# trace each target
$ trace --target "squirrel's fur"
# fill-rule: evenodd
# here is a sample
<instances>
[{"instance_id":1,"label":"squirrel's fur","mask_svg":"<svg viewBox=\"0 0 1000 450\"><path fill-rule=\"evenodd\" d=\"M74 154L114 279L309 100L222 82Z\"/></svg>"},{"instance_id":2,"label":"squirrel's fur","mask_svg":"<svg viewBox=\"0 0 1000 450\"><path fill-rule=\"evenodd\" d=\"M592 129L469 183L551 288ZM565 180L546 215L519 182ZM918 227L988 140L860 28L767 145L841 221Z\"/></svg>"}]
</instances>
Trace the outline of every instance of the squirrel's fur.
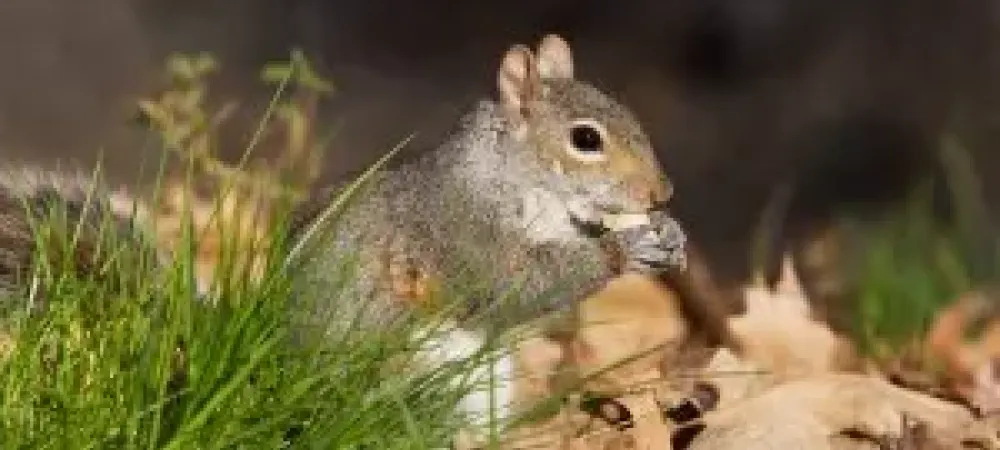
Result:
<instances>
[{"instance_id":1,"label":"squirrel's fur","mask_svg":"<svg viewBox=\"0 0 1000 450\"><path fill-rule=\"evenodd\" d=\"M457 294L467 296L459 316L482 312L516 292L516 307L490 317L489 325L514 324L547 311L563 309L603 286L616 273L602 242L586 234L574 220L597 219L603 213L645 213L670 197L670 186L663 176L649 142L632 113L593 86L573 78L572 55L564 40L550 35L543 40L537 55L521 45L509 49L498 72L498 99L481 101L458 121L457 127L443 145L394 169L377 173L365 191L358 193L344 212L323 231L328 240L309 247L317 252L305 266L315 295L323 295L332 262L356 254L360 261L355 291L333 300L337 316L351 321L362 306L352 299L371 298L377 306L364 305L367 321L381 325L416 303L430 301L434 295L460 286ZM603 143L598 155L574 154L572 127L581 124L597 130Z\"/></svg>"}]
</instances>

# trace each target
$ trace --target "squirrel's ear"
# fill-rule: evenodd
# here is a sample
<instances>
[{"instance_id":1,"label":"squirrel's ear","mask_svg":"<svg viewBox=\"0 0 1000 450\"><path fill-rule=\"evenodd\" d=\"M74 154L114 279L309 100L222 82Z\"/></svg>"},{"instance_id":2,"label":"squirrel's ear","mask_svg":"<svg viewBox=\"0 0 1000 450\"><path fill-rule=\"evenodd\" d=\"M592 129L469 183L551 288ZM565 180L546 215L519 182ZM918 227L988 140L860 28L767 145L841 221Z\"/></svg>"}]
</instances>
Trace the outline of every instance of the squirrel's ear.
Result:
<instances>
[{"instance_id":1,"label":"squirrel's ear","mask_svg":"<svg viewBox=\"0 0 1000 450\"><path fill-rule=\"evenodd\" d=\"M574 74L574 67L572 51L567 41L555 34L549 34L542 39L539 45L538 52L538 64L539 72L542 78L573 78Z\"/></svg>"},{"instance_id":2,"label":"squirrel's ear","mask_svg":"<svg viewBox=\"0 0 1000 450\"><path fill-rule=\"evenodd\" d=\"M509 49L504 57L497 76L498 89L501 102L507 109L513 113L521 114L526 106L527 102L536 96L540 87L538 68L534 55L528 47L521 45L516 45Z\"/></svg>"}]
</instances>

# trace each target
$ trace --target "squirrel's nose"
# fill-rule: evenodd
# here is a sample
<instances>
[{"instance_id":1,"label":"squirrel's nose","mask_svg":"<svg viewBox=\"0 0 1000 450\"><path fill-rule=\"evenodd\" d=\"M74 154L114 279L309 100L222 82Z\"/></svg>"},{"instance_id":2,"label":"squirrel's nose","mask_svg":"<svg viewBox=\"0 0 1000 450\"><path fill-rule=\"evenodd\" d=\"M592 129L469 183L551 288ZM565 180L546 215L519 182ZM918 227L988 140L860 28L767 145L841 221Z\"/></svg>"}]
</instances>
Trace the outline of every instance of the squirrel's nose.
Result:
<instances>
[{"instance_id":1,"label":"squirrel's nose","mask_svg":"<svg viewBox=\"0 0 1000 450\"><path fill-rule=\"evenodd\" d=\"M662 206L671 198L673 191L672 184L666 179L659 177L638 177L631 180L628 187L630 192L630 197L635 201L646 206L648 209L656 209Z\"/></svg>"},{"instance_id":2,"label":"squirrel's nose","mask_svg":"<svg viewBox=\"0 0 1000 450\"><path fill-rule=\"evenodd\" d=\"M654 204L665 203L670 200L673 194L673 186L671 182L664 177L658 177L656 185L657 186L654 190L652 203Z\"/></svg>"}]
</instances>

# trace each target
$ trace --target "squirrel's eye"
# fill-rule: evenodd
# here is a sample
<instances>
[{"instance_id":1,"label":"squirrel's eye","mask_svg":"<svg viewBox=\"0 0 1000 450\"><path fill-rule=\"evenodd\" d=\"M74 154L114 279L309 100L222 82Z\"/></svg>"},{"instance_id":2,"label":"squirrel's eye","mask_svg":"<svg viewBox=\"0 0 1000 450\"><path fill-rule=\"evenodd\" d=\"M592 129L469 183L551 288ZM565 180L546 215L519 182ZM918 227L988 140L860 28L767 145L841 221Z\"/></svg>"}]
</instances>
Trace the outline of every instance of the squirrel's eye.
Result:
<instances>
[{"instance_id":1,"label":"squirrel's eye","mask_svg":"<svg viewBox=\"0 0 1000 450\"><path fill-rule=\"evenodd\" d=\"M588 124L574 125L570 130L571 143L579 152L590 153L601 152L603 149L603 140L600 132L594 127Z\"/></svg>"},{"instance_id":2,"label":"squirrel's eye","mask_svg":"<svg viewBox=\"0 0 1000 450\"><path fill-rule=\"evenodd\" d=\"M606 151L607 134L606 130L601 123L592 119L578 119L571 122L568 132L568 141L566 145L566 151L572 158L585 163L595 163L605 161L607 157Z\"/></svg>"}]
</instances>

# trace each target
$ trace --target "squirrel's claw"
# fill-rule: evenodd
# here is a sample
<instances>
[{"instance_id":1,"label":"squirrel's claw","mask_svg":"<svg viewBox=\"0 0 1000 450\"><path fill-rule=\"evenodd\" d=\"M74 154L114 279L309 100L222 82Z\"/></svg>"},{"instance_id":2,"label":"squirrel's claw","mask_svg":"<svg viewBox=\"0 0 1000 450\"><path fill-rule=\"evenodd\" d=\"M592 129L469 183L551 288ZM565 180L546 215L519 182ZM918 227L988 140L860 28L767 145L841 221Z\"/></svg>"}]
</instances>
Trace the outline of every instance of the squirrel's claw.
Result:
<instances>
[{"instance_id":1,"label":"squirrel's claw","mask_svg":"<svg viewBox=\"0 0 1000 450\"><path fill-rule=\"evenodd\" d=\"M660 272L673 268L684 270L686 266L686 259L685 248L686 236L677 221L672 218L663 215L658 217L651 223L616 231L615 236L626 258L625 270L647 273Z\"/></svg>"}]
</instances>

